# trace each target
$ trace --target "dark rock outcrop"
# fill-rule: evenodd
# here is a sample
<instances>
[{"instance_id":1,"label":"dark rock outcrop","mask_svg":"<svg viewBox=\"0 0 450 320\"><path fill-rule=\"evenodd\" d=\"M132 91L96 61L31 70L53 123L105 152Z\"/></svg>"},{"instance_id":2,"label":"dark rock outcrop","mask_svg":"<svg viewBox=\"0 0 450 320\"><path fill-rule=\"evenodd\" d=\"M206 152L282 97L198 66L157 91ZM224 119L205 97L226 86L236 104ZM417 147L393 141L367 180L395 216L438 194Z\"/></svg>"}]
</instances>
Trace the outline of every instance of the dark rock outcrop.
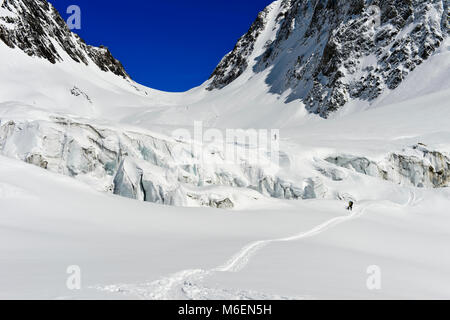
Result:
<instances>
[{"instance_id":1,"label":"dark rock outcrop","mask_svg":"<svg viewBox=\"0 0 450 320\"><path fill-rule=\"evenodd\" d=\"M207 89L210 90L223 88L239 77L248 67L248 57L253 52L256 39L257 39L266 26L268 14L270 10L267 7L264 11L260 12L258 16L246 34L240 38L232 52L225 56L216 68L210 78L212 82Z\"/></svg>"},{"instance_id":2,"label":"dark rock outcrop","mask_svg":"<svg viewBox=\"0 0 450 320\"><path fill-rule=\"evenodd\" d=\"M121 63L113 57L110 51L104 47L99 48L87 45L80 37L71 31L56 9L45 0L4 0L1 7L7 14L0 15L0 39L3 43L12 48L19 48L30 56L35 56L45 59L54 64L64 60L60 52L64 52L73 60L86 65L93 63L106 72L111 72L117 75L128 79L129 77Z\"/></svg>"},{"instance_id":3,"label":"dark rock outcrop","mask_svg":"<svg viewBox=\"0 0 450 320\"><path fill-rule=\"evenodd\" d=\"M340 108L353 98L369 101L376 99L384 90L397 88L414 69L433 54L449 33L448 20L448 0L402 0L398 1L380 0L283 0L277 8L279 12L276 18L274 30L268 30L267 26L272 25L267 19L268 8L262 12L247 34L240 39L235 49L224 58L212 75L209 90L220 89L232 82L248 68L253 67L253 72L260 72L270 68L270 73L266 80L272 93L280 94L286 91L291 91L287 101L301 100L310 112L326 117L332 112ZM257 44L258 36L263 33L273 34L273 41ZM248 59L255 50L262 52L255 62Z\"/></svg>"}]
</instances>

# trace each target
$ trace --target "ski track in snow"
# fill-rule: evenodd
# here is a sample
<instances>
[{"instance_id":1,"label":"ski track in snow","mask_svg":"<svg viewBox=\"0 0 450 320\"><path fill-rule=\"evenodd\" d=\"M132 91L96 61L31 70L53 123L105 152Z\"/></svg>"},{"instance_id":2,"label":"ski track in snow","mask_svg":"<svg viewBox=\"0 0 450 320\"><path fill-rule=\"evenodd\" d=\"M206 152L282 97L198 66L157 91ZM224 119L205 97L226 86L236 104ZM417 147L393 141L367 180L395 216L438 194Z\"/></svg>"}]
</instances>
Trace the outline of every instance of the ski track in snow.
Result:
<instances>
[{"instance_id":1,"label":"ski track in snow","mask_svg":"<svg viewBox=\"0 0 450 320\"><path fill-rule=\"evenodd\" d=\"M307 238L312 237L325 231L342 223L356 218L362 215L366 209L366 205L346 216L342 216L334 218L323 223L306 232L303 232L297 235L290 237L271 240L257 241L245 247L223 266L214 269L213 271L224 272L238 272L244 268L249 262L251 257L264 247L270 244L280 242L286 242L295 241Z\"/></svg>"},{"instance_id":2,"label":"ski track in snow","mask_svg":"<svg viewBox=\"0 0 450 320\"><path fill-rule=\"evenodd\" d=\"M223 289L203 287L200 283L207 277L218 272L226 272L235 273L240 271L245 268L256 253L265 247L270 244L295 241L313 237L341 224L358 218L362 216L367 208L372 205L372 201L361 202L360 207L349 215L336 217L321 224L308 231L302 232L293 236L284 238L258 241L251 243L243 248L223 265L210 270L204 270L200 269L192 270L185 270L159 280L147 283L127 285L113 285L105 287L96 287L95 289L103 291L127 294L136 296L142 299L159 300L176 300L219 299L232 300L271 299L305 299L305 297L286 297L266 294L250 291L227 290ZM407 206L414 203L416 198L415 193L411 191L408 201L403 205Z\"/></svg>"}]
</instances>

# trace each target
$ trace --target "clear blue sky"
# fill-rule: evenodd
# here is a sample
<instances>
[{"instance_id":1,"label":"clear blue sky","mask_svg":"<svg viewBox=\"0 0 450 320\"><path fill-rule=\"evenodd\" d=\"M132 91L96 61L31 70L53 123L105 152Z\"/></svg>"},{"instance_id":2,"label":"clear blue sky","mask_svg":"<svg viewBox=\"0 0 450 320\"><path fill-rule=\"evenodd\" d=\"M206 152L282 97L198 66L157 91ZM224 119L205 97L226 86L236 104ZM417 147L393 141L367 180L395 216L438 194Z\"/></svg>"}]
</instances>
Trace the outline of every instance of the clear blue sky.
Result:
<instances>
[{"instance_id":1,"label":"clear blue sky","mask_svg":"<svg viewBox=\"0 0 450 320\"><path fill-rule=\"evenodd\" d=\"M168 91L184 91L200 84L208 78L222 57L233 48L238 38L247 31L259 12L272 2L271 0L116 0L49 0L58 9L65 20L70 16L66 13L68 5L79 5L82 11L82 29L76 32L89 44L98 46L102 44L109 47L114 56L121 61L132 78L138 82L153 88Z\"/></svg>"}]
</instances>

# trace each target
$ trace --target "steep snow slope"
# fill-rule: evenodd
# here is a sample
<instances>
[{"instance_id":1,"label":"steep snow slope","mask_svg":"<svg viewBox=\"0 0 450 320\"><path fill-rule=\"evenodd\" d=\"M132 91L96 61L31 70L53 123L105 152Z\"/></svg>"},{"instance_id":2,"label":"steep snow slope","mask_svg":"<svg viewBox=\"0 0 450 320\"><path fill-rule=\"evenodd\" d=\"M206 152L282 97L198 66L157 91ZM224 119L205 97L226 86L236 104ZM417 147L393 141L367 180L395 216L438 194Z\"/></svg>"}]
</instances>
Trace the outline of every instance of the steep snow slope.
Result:
<instances>
[{"instance_id":1,"label":"steep snow slope","mask_svg":"<svg viewBox=\"0 0 450 320\"><path fill-rule=\"evenodd\" d=\"M278 0L261 13L246 35L241 38L233 51L224 58L212 75L209 90L220 89L235 81L243 82L251 75L270 68L270 72L266 79L272 93L279 94L289 91L286 101L302 100L309 111L326 117L353 99L372 101L387 89L394 90L419 65L429 58L448 36L448 1L437 0L433 1L384 1L360 0Z\"/></svg>"},{"instance_id":2,"label":"steep snow slope","mask_svg":"<svg viewBox=\"0 0 450 320\"><path fill-rule=\"evenodd\" d=\"M13 49L0 44L0 55L2 62L0 66L2 86L0 98L3 103L12 102L21 106L19 111L16 107L12 110L17 116L29 114L36 118L43 117L56 113L93 118L103 118L120 119L120 110L126 107L128 112L133 111L134 107L142 107L151 100L147 97L155 95L156 91L151 89L145 88L131 81L103 71L92 65L87 66L70 60L67 54L59 52L65 59L63 63L52 64L42 58L30 57L17 48ZM157 97L164 98L165 94L158 92ZM153 97L152 101L156 104L160 101Z\"/></svg>"},{"instance_id":3,"label":"steep snow slope","mask_svg":"<svg viewBox=\"0 0 450 320\"><path fill-rule=\"evenodd\" d=\"M98 118L147 128L152 125L191 126L194 120L204 121L206 126L214 127L257 128L297 126L316 118L308 112L318 113L323 116L335 116L330 112L339 109L346 113L359 111L380 103L396 92L399 86L417 73L418 68L429 64L434 79L442 79L440 87L449 87L445 68L435 68L439 64L448 65L448 56L438 62L430 63L439 52L448 52L448 6L446 1L403 1L393 7L390 1L305 1L277 0L261 13L246 35L241 38L233 51L222 60L210 79L201 86L184 93L169 94L140 86L129 79L120 64L104 49L90 47L68 30L58 13L45 0L7 0L2 4L0 15L1 34L0 49L2 84L0 102L15 101L24 104L23 108ZM437 91L435 83L419 81L422 91ZM379 17L373 11L375 6L380 8ZM370 25L379 19L381 24Z\"/></svg>"}]
</instances>

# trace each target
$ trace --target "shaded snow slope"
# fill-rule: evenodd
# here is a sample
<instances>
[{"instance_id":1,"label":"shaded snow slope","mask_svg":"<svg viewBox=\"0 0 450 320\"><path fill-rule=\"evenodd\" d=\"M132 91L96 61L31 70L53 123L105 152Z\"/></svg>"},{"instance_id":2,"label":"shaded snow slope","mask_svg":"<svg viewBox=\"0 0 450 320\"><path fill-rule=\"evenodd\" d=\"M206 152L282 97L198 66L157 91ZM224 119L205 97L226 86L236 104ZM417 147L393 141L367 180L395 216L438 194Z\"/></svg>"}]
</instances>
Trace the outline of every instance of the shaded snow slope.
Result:
<instances>
[{"instance_id":1,"label":"shaded snow slope","mask_svg":"<svg viewBox=\"0 0 450 320\"><path fill-rule=\"evenodd\" d=\"M304 102L308 111L326 117L354 99L372 102L387 90L395 90L408 75L431 56L443 43L448 36L448 3L442 0L428 1L421 0L392 2L388 1L356 0L316 0L312 1L296 0L279 0L267 7L258 17L247 34L240 39L233 51L224 58L212 75L208 90L220 89L236 81L242 84L254 75L265 70L270 70L265 80L272 94L281 94L287 92L286 103L295 100Z\"/></svg>"}]
</instances>

